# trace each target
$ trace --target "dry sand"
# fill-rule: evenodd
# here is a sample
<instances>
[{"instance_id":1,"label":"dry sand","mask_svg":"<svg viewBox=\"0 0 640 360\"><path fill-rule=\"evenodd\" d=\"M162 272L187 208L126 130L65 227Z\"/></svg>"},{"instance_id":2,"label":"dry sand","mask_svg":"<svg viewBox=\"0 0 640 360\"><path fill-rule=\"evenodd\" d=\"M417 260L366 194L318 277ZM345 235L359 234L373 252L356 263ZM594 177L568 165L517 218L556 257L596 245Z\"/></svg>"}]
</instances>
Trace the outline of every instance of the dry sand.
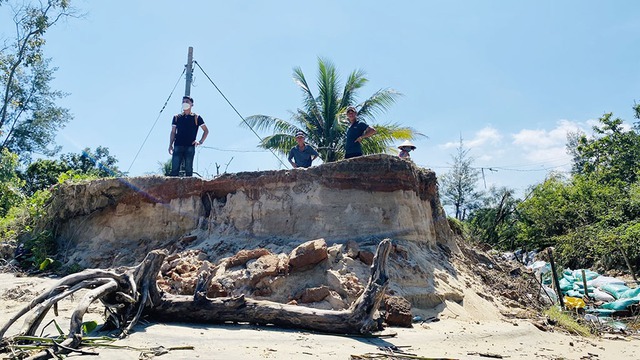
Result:
<instances>
[{"instance_id":1,"label":"dry sand","mask_svg":"<svg viewBox=\"0 0 640 360\"><path fill-rule=\"evenodd\" d=\"M114 345L134 347L117 349L97 348L100 356L82 357L93 359L141 359L142 348L193 346L194 350L172 350L157 359L348 359L352 355L361 355L369 353L381 353L380 347L397 347L408 353L427 358L478 359L490 359L489 354L509 359L640 359L640 339L620 336L608 339L579 337L557 332L543 332L526 320L508 320L503 318L496 307L471 291L466 292L464 306L452 303L427 311L414 311L426 318L436 314L440 321L421 324L414 324L413 328L388 328L385 333L396 333L396 337L384 338L363 338L311 333L302 331L234 324L222 325L210 325L147 323L139 324L128 338L116 341ZM24 277L3 273L0 277L0 323L4 324L10 317L35 296L55 283L55 279ZM80 299L77 297L61 302L58 323L66 329L70 311ZM84 319L100 319L101 309L97 305ZM7 333L14 334L22 323L21 321ZM55 332L51 325L44 333ZM78 354L69 358L79 358ZM0 354L4 359L7 354Z\"/></svg>"}]
</instances>

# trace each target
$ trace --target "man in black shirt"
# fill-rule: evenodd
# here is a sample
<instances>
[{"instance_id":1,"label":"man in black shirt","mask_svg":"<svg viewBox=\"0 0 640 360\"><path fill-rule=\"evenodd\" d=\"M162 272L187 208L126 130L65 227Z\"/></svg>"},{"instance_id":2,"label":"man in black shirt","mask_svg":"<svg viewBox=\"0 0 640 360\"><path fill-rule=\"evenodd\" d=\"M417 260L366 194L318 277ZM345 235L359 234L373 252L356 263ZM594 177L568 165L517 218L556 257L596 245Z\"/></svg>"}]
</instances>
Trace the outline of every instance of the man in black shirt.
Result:
<instances>
[{"instance_id":1,"label":"man in black shirt","mask_svg":"<svg viewBox=\"0 0 640 360\"><path fill-rule=\"evenodd\" d=\"M208 134L208 130L201 116L192 112L193 100L190 96L184 96L182 100L183 113L173 117L171 134L170 135L170 143L168 151L172 156L172 166L170 176L178 176L181 165L184 162L185 172L185 176L190 177L193 172L193 161L195 153L195 147L201 145L205 140ZM202 128L203 132L201 139L196 141L198 128Z\"/></svg>"},{"instance_id":2,"label":"man in black shirt","mask_svg":"<svg viewBox=\"0 0 640 360\"><path fill-rule=\"evenodd\" d=\"M355 109L352 105L347 108L347 117L350 123L349 127L347 130L345 144L345 159L347 159L363 155L361 143L362 140L375 134L376 130L364 122L357 119L357 114Z\"/></svg>"}]
</instances>

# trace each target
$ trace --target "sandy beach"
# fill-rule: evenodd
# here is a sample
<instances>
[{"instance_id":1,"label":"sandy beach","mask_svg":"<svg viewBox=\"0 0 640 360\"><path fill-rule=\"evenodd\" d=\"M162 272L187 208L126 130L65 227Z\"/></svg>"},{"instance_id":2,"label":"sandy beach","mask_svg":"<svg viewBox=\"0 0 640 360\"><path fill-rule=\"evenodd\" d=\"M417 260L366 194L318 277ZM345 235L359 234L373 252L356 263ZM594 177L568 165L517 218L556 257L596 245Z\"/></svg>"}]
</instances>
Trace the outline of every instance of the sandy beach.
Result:
<instances>
[{"instance_id":1,"label":"sandy beach","mask_svg":"<svg viewBox=\"0 0 640 360\"><path fill-rule=\"evenodd\" d=\"M630 336L610 335L603 338L574 336L558 331L541 331L526 319L505 319L493 304L470 291L465 297L464 306L449 302L434 309L413 311L424 318L436 316L439 321L417 323L411 328L387 328L384 333L394 337L364 337L342 336L243 324L206 325L179 323L142 323L137 325L130 337L112 342L117 348L94 348L99 355L89 357L93 359L139 359L143 358L184 359L347 359L368 354L384 354L386 349L396 349L421 358L472 359L504 358L511 359L636 359L640 357L640 339ZM4 323L35 296L55 283L57 279L18 276L3 272L0 276L0 299L1 305L0 322ZM66 331L70 313L80 299L76 297L61 302L57 323ZM101 322L101 306L95 305L85 317L85 321L92 319ZM22 319L8 331L7 336L15 333L22 324ZM188 347L194 349L173 349L163 354L157 351L159 347L166 349ZM51 325L45 329L44 334L55 332L55 327ZM79 358L80 354L71 354L69 358Z\"/></svg>"}]
</instances>

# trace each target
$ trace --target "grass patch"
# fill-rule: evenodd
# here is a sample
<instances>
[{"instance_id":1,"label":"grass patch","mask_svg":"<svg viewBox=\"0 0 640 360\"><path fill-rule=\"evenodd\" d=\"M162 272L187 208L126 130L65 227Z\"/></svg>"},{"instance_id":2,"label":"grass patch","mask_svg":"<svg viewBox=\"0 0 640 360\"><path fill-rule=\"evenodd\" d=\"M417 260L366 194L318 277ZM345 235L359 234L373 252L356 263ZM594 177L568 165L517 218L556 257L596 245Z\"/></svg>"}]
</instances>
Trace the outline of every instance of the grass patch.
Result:
<instances>
[{"instance_id":1,"label":"grass patch","mask_svg":"<svg viewBox=\"0 0 640 360\"><path fill-rule=\"evenodd\" d=\"M557 326L562 328L569 332L569 333L586 337L592 336L591 335L590 329L586 326L578 322L571 314L564 312L557 306L553 306L543 312L552 322L555 322Z\"/></svg>"}]
</instances>

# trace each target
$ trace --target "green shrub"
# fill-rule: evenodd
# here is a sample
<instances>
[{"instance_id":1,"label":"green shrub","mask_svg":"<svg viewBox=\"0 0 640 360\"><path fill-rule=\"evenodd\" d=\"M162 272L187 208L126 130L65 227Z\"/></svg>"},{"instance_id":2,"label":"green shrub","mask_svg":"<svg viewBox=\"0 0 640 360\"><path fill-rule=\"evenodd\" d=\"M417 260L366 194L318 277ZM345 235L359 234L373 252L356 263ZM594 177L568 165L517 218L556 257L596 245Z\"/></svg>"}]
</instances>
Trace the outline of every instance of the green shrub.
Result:
<instances>
[{"instance_id":1,"label":"green shrub","mask_svg":"<svg viewBox=\"0 0 640 360\"><path fill-rule=\"evenodd\" d=\"M25 259L26 263L22 267L32 268L36 268L39 270L50 270L59 267L59 263L49 258L53 257L56 254L57 250L56 242L52 232L49 229L36 232L32 232L28 237L24 244L24 248L28 251L29 256Z\"/></svg>"},{"instance_id":2,"label":"green shrub","mask_svg":"<svg viewBox=\"0 0 640 360\"><path fill-rule=\"evenodd\" d=\"M464 236L464 226L463 222L453 217L447 217L447 219L449 226L454 233L455 234L459 236Z\"/></svg>"}]
</instances>

